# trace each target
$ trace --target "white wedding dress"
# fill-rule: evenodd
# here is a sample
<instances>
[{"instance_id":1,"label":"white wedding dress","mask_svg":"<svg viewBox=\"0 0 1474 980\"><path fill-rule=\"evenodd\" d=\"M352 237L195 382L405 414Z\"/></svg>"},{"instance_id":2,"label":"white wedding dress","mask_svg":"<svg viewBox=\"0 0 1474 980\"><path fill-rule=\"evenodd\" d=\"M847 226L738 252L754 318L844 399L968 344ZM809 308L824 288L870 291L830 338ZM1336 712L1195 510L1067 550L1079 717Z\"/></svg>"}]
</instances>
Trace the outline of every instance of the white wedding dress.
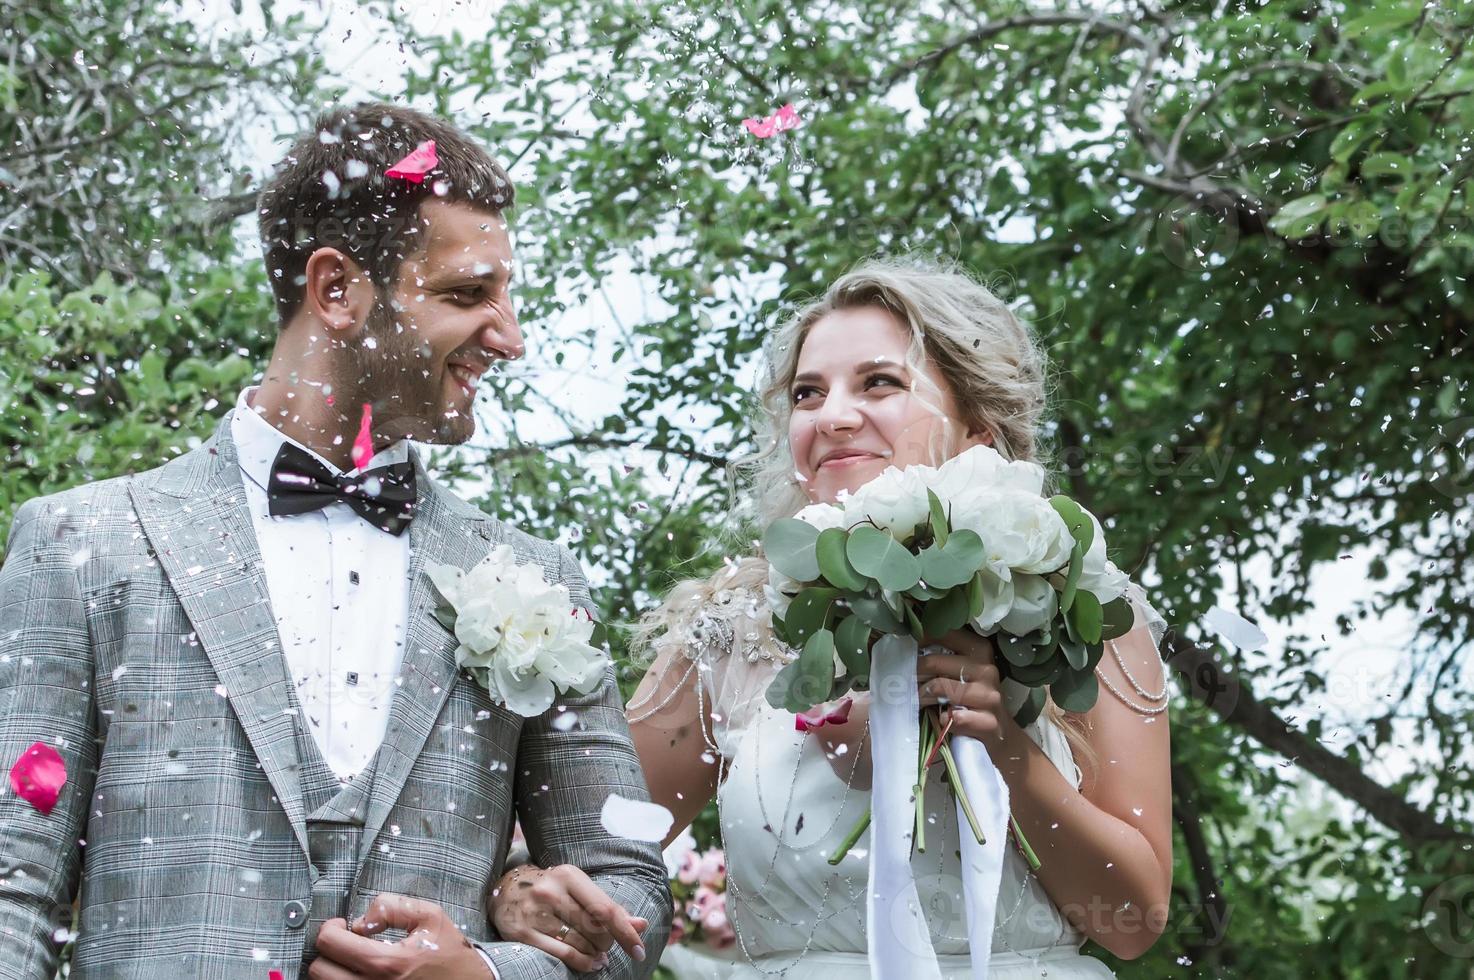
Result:
<instances>
[{"instance_id":1,"label":"white wedding dress","mask_svg":"<svg viewBox=\"0 0 1474 980\"><path fill-rule=\"evenodd\" d=\"M721 755L726 774L717 794L726 859L728 912L738 937L726 958L680 945L669 947L661 961L681 980L756 980L767 977L821 977L825 980L870 980L866 933L869 830L836 867L827 861L870 806L870 791L849 786L850 762L829 760L817 735L795 731L793 714L768 706L763 692L781 662L759 642L753 623L769 614L761 595L727 590L697 618L683 644L688 674L681 685L696 684L711 719L705 734L711 752ZM1113 978L1106 964L1079 952L1085 937L1061 916L1010 837L1000 885L989 970L995 980ZM948 980L971 978L956 805L940 779L941 765L932 768L925 799L927 849L913 854L912 866L942 976ZM1025 731L1077 789L1081 776L1063 731L1043 717ZM636 722L662 705L631 703L629 720ZM1160 617L1140 599L1158 638Z\"/></svg>"}]
</instances>

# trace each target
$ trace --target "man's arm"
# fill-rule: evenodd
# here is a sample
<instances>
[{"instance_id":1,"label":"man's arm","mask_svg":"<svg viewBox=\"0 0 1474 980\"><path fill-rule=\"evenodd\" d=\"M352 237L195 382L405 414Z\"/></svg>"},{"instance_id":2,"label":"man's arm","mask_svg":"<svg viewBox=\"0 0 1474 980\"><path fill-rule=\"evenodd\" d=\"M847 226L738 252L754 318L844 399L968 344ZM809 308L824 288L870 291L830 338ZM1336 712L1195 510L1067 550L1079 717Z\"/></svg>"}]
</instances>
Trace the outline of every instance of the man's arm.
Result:
<instances>
[{"instance_id":1,"label":"man's arm","mask_svg":"<svg viewBox=\"0 0 1474 980\"><path fill-rule=\"evenodd\" d=\"M65 761L68 779L52 812L45 816L5 784L0 790L0 977L4 980L52 980L58 954L53 932L72 923L71 908L80 868L80 846L98 764L92 649L73 551L82 545L68 541L53 498L31 500L17 511L0 576L0 762L7 770L36 741L53 747Z\"/></svg>"},{"instance_id":2,"label":"man's arm","mask_svg":"<svg viewBox=\"0 0 1474 980\"><path fill-rule=\"evenodd\" d=\"M588 696L561 698L550 712L525 722L517 761L516 800L533 863L545 868L566 864L580 868L612 899L632 916L646 919L651 924L645 933L646 958L637 963L617 945L609 950L609 965L598 975L621 978L646 976L653 972L668 937L672 907L664 863L657 844L611 836L602 826L600 816L605 801L612 792L629 799L649 800L648 790L626 723L622 699L611 667L602 686ZM525 964L537 968L532 975L543 976L551 957L529 946L519 946L508 955L498 948L492 959L504 980L525 975L518 970ZM563 582L569 587L573 603L596 615L582 571L569 553L561 549ZM572 727L560 732L553 723L558 716L571 713L578 719Z\"/></svg>"}]
</instances>

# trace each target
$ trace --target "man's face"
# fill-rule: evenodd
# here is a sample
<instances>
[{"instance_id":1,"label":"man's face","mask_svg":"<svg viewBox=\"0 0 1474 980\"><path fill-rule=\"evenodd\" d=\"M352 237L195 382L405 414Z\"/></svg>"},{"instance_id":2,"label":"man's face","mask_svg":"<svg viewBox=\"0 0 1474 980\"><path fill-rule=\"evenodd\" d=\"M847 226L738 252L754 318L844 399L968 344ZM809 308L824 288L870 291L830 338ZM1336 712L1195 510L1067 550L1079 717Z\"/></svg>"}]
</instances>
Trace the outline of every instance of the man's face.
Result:
<instances>
[{"instance_id":1,"label":"man's face","mask_svg":"<svg viewBox=\"0 0 1474 980\"><path fill-rule=\"evenodd\" d=\"M511 298L512 250L503 217L468 206L427 200L418 210L418 244L402 264L386 308L383 304L371 314L362 338L361 387L373 392L377 433L429 443L460 444L474 435L473 400L479 381L495 361L521 358L525 346Z\"/></svg>"}]
</instances>

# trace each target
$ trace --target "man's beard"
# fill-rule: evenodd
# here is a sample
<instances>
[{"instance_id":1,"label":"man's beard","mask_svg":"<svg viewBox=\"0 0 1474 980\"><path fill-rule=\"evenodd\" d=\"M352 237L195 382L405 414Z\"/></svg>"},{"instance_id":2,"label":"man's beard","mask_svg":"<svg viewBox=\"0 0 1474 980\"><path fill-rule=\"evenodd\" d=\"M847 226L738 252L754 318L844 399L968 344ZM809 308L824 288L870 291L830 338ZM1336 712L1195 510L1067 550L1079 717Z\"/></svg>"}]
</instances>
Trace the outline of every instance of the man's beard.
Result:
<instances>
[{"instance_id":1,"label":"man's beard","mask_svg":"<svg viewBox=\"0 0 1474 980\"><path fill-rule=\"evenodd\" d=\"M417 332L399 325L387 298L383 296L371 312L363 333L363 339L344 369L353 375L338 380L334 390L357 392L356 401L372 404L374 432L431 444L454 445L466 442L474 433L474 420L467 414L453 412L445 400L445 365L434 364L429 346L419 340Z\"/></svg>"}]
</instances>

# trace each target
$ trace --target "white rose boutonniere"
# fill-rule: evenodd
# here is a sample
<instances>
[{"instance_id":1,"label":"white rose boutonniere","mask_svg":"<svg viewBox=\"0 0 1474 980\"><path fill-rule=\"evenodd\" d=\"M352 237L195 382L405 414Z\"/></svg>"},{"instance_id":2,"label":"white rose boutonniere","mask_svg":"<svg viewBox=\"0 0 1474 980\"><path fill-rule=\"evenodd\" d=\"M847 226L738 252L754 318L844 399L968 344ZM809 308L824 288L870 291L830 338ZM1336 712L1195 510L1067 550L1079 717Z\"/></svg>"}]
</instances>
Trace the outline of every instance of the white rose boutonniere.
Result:
<instances>
[{"instance_id":1,"label":"white rose boutonniere","mask_svg":"<svg viewBox=\"0 0 1474 980\"><path fill-rule=\"evenodd\" d=\"M430 566L426 573L443 600L435 615L458 639L457 665L470 671L496 702L525 717L535 717L550 708L558 694L570 691L586 695L602 682L609 659L593 636L600 628L586 611L573 606L566 586L548 583L537 565L516 563L511 546L501 544L469 572L447 565Z\"/></svg>"}]
</instances>

